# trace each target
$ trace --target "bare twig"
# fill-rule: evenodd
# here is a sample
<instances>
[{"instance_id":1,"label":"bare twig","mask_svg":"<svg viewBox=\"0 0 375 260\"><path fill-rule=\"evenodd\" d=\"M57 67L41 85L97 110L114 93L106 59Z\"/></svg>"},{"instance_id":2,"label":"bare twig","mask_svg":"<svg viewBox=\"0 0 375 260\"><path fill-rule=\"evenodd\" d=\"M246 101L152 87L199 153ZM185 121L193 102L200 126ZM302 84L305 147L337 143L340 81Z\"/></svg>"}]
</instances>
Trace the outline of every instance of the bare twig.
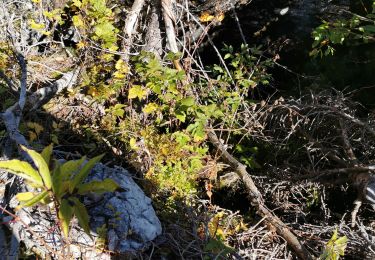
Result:
<instances>
[{"instance_id":1,"label":"bare twig","mask_svg":"<svg viewBox=\"0 0 375 260\"><path fill-rule=\"evenodd\" d=\"M339 120L342 134L342 139L345 151L349 159L351 165L358 165L358 160L355 155L351 146L347 131L344 121L341 119Z\"/></svg>"},{"instance_id":2,"label":"bare twig","mask_svg":"<svg viewBox=\"0 0 375 260\"><path fill-rule=\"evenodd\" d=\"M17 93L18 89L17 88L11 79L8 78L5 73L1 70L0 71L0 78L2 78L8 86L13 93Z\"/></svg>"},{"instance_id":3,"label":"bare twig","mask_svg":"<svg viewBox=\"0 0 375 260\"><path fill-rule=\"evenodd\" d=\"M39 242L42 245L50 252L54 254L55 256L59 256L61 254L59 254L54 250L39 236L29 227L29 225L24 222L21 217L17 216L1 206L0 205L0 210L5 213L14 218L14 220L18 222L18 221L22 223L23 225Z\"/></svg>"}]
</instances>

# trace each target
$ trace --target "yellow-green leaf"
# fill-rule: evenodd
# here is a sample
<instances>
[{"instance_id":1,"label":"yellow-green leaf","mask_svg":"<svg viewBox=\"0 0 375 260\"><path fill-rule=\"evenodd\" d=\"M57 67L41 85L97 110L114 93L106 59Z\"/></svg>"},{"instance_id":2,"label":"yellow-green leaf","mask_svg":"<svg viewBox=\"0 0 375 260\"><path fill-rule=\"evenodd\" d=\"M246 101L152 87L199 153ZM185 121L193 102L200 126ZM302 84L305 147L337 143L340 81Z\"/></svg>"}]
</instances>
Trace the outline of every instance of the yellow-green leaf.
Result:
<instances>
[{"instance_id":1,"label":"yellow-green leaf","mask_svg":"<svg viewBox=\"0 0 375 260\"><path fill-rule=\"evenodd\" d=\"M79 0L73 0L72 3L72 5L77 7L80 8L81 8L82 4L83 3Z\"/></svg>"},{"instance_id":2,"label":"yellow-green leaf","mask_svg":"<svg viewBox=\"0 0 375 260\"><path fill-rule=\"evenodd\" d=\"M117 71L113 74L113 75L115 79L124 79L126 75L124 73Z\"/></svg>"},{"instance_id":3,"label":"yellow-green leaf","mask_svg":"<svg viewBox=\"0 0 375 260\"><path fill-rule=\"evenodd\" d=\"M127 65L124 61L123 59L119 59L116 63L115 67L118 72L122 74L125 74L129 72L129 69Z\"/></svg>"},{"instance_id":4,"label":"yellow-green leaf","mask_svg":"<svg viewBox=\"0 0 375 260\"><path fill-rule=\"evenodd\" d=\"M35 122L27 122L26 124L28 128L33 129L34 129L35 132L38 136L44 129L45 128L41 125Z\"/></svg>"},{"instance_id":5,"label":"yellow-green leaf","mask_svg":"<svg viewBox=\"0 0 375 260\"><path fill-rule=\"evenodd\" d=\"M32 159L35 165L38 169L44 183L47 189L50 189L52 186L51 176L48 165L41 155L38 153L34 151L23 146L21 146L22 149L27 152L27 153Z\"/></svg>"},{"instance_id":6,"label":"yellow-green leaf","mask_svg":"<svg viewBox=\"0 0 375 260\"><path fill-rule=\"evenodd\" d=\"M21 192L23 193L18 193L16 196L17 200L20 201L26 201L32 199L35 195L31 192Z\"/></svg>"},{"instance_id":7,"label":"yellow-green leaf","mask_svg":"<svg viewBox=\"0 0 375 260\"><path fill-rule=\"evenodd\" d=\"M90 181L92 182L82 184L77 187L78 188L78 192L77 193L82 195L89 192L94 192L99 194L101 193L108 192L112 192L119 188L119 186L114 180L110 179L107 178L102 181Z\"/></svg>"},{"instance_id":8,"label":"yellow-green leaf","mask_svg":"<svg viewBox=\"0 0 375 260\"><path fill-rule=\"evenodd\" d=\"M147 114L150 114L156 111L159 107L156 103L150 102L152 103L148 103L143 109L143 112Z\"/></svg>"},{"instance_id":9,"label":"yellow-green leaf","mask_svg":"<svg viewBox=\"0 0 375 260\"><path fill-rule=\"evenodd\" d=\"M33 19L29 21L30 28L34 29L35 30L41 30L45 28L45 25L40 23L36 23Z\"/></svg>"},{"instance_id":10,"label":"yellow-green leaf","mask_svg":"<svg viewBox=\"0 0 375 260\"><path fill-rule=\"evenodd\" d=\"M47 164L48 165L49 165L51 156L53 151L53 145L51 142L51 144L44 148L42 152L41 151L41 155Z\"/></svg>"},{"instance_id":11,"label":"yellow-green leaf","mask_svg":"<svg viewBox=\"0 0 375 260\"><path fill-rule=\"evenodd\" d=\"M147 92L147 91L142 88L142 86L138 85L134 85L129 89L128 98L130 99L139 98L137 99L141 100L146 96Z\"/></svg>"},{"instance_id":12,"label":"yellow-green leaf","mask_svg":"<svg viewBox=\"0 0 375 260\"><path fill-rule=\"evenodd\" d=\"M90 237L91 237L90 233L89 220L89 216L85 207L77 198L73 197L69 199L73 202L74 206L73 205L74 210L74 214L77 216L79 224Z\"/></svg>"},{"instance_id":13,"label":"yellow-green leaf","mask_svg":"<svg viewBox=\"0 0 375 260\"><path fill-rule=\"evenodd\" d=\"M48 196L48 191L46 190L31 198L31 199L26 201L22 204L16 207L16 210L18 210L24 207L29 207L33 206L39 202L47 196Z\"/></svg>"},{"instance_id":14,"label":"yellow-green leaf","mask_svg":"<svg viewBox=\"0 0 375 260\"><path fill-rule=\"evenodd\" d=\"M82 183L86 178L88 174L89 174L91 170L95 165L97 163L103 158L104 154L98 156L93 158L86 163L79 172L79 173L74 176L71 186L69 188L70 193L73 193L74 190L77 185Z\"/></svg>"},{"instance_id":15,"label":"yellow-green leaf","mask_svg":"<svg viewBox=\"0 0 375 260\"><path fill-rule=\"evenodd\" d=\"M74 15L72 18L73 24L74 26L79 27L84 27L84 23L81 16L79 15Z\"/></svg>"},{"instance_id":16,"label":"yellow-green leaf","mask_svg":"<svg viewBox=\"0 0 375 260\"><path fill-rule=\"evenodd\" d=\"M137 142L135 138L131 138L129 142L130 148L135 151L139 150L139 147L137 146Z\"/></svg>"},{"instance_id":17,"label":"yellow-green leaf","mask_svg":"<svg viewBox=\"0 0 375 260\"><path fill-rule=\"evenodd\" d=\"M68 237L69 231L69 225L73 215L73 208L70 204L68 200L64 199L61 202L59 211L58 215L63 233L64 233L65 237Z\"/></svg>"},{"instance_id":18,"label":"yellow-green leaf","mask_svg":"<svg viewBox=\"0 0 375 260\"><path fill-rule=\"evenodd\" d=\"M39 174L29 163L13 159L15 160L4 161L0 161L0 168L3 169L32 182L38 185L43 185L43 182L41 177Z\"/></svg>"}]
</instances>

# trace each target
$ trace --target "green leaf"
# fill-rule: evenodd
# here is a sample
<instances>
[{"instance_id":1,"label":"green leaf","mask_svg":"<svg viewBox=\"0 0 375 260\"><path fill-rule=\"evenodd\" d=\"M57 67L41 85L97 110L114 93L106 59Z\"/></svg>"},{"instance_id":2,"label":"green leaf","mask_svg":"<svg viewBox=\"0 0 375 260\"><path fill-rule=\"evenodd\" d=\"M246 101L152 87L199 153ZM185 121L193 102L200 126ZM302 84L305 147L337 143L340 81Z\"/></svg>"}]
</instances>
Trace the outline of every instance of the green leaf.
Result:
<instances>
[{"instance_id":1,"label":"green leaf","mask_svg":"<svg viewBox=\"0 0 375 260\"><path fill-rule=\"evenodd\" d=\"M363 26L364 31L371 33L375 33L375 25L367 25Z\"/></svg>"},{"instance_id":2,"label":"green leaf","mask_svg":"<svg viewBox=\"0 0 375 260\"><path fill-rule=\"evenodd\" d=\"M81 159L77 160L71 160L66 162L61 165L61 172L62 176L70 177L71 176L78 171L86 159L86 156L83 156Z\"/></svg>"},{"instance_id":3,"label":"green leaf","mask_svg":"<svg viewBox=\"0 0 375 260\"><path fill-rule=\"evenodd\" d=\"M123 117L125 112L124 107L126 106L122 104L116 104L112 109L112 111L111 111L114 116Z\"/></svg>"},{"instance_id":4,"label":"green leaf","mask_svg":"<svg viewBox=\"0 0 375 260\"><path fill-rule=\"evenodd\" d=\"M77 187L78 189L78 194L82 195L89 192L94 192L99 194L101 193L108 192L112 192L119 188L119 186L114 180L110 179L107 178L102 181L90 181L92 182L82 184Z\"/></svg>"},{"instance_id":5,"label":"green leaf","mask_svg":"<svg viewBox=\"0 0 375 260\"><path fill-rule=\"evenodd\" d=\"M47 197L48 193L48 191L46 190L37 195L31 199L26 201L22 204L16 207L16 210L18 210L22 208L23 207L29 207L33 206L39 202L46 197Z\"/></svg>"},{"instance_id":6,"label":"green leaf","mask_svg":"<svg viewBox=\"0 0 375 260\"><path fill-rule=\"evenodd\" d=\"M79 224L90 237L91 237L90 233L89 220L89 216L85 207L77 198L73 197L69 199L74 203L73 209L74 207L74 214L77 216Z\"/></svg>"},{"instance_id":7,"label":"green leaf","mask_svg":"<svg viewBox=\"0 0 375 260\"><path fill-rule=\"evenodd\" d=\"M115 27L109 22L106 21L106 22L101 23L95 26L95 34L99 37L105 40L107 40L107 38L112 36L114 32Z\"/></svg>"},{"instance_id":8,"label":"green leaf","mask_svg":"<svg viewBox=\"0 0 375 260\"><path fill-rule=\"evenodd\" d=\"M53 171L52 180L52 188L55 195L58 199L61 198L63 191L63 184L62 186L63 180L63 175L61 171L61 166L59 162L56 162L56 165Z\"/></svg>"},{"instance_id":9,"label":"green leaf","mask_svg":"<svg viewBox=\"0 0 375 260\"><path fill-rule=\"evenodd\" d=\"M61 225L62 230L66 238L67 236L68 238L69 230L69 225L73 215L73 208L70 204L68 200L64 199L61 202L59 211L58 215Z\"/></svg>"},{"instance_id":10,"label":"green leaf","mask_svg":"<svg viewBox=\"0 0 375 260\"><path fill-rule=\"evenodd\" d=\"M185 112L181 111L176 111L175 115L177 119L183 123L185 122L186 118L186 116Z\"/></svg>"},{"instance_id":11,"label":"green leaf","mask_svg":"<svg viewBox=\"0 0 375 260\"><path fill-rule=\"evenodd\" d=\"M41 155L47 164L48 165L49 165L51 156L53 151L53 145L51 142L51 144L44 148L42 152L41 151Z\"/></svg>"},{"instance_id":12,"label":"green leaf","mask_svg":"<svg viewBox=\"0 0 375 260\"><path fill-rule=\"evenodd\" d=\"M72 181L72 185L69 188L70 193L74 193L73 192L76 186L84 181L91 170L95 165L97 163L103 158L104 154L98 156L93 158L84 165L78 174L75 175Z\"/></svg>"},{"instance_id":13,"label":"green leaf","mask_svg":"<svg viewBox=\"0 0 375 260\"><path fill-rule=\"evenodd\" d=\"M232 55L230 53L226 53L228 54L225 54L224 59L223 57L224 60L230 58Z\"/></svg>"},{"instance_id":14,"label":"green leaf","mask_svg":"<svg viewBox=\"0 0 375 260\"><path fill-rule=\"evenodd\" d=\"M195 99L192 97L189 97L181 99L180 104L183 106L190 107L194 105L195 103Z\"/></svg>"},{"instance_id":15,"label":"green leaf","mask_svg":"<svg viewBox=\"0 0 375 260\"><path fill-rule=\"evenodd\" d=\"M95 26L94 30L96 35L97 36L92 38L96 38L97 37L98 39L103 41L103 42L102 46L105 48L114 48L113 42L114 44L116 41L116 29L112 24L111 22L105 21ZM111 59L113 58L111 54L110 54Z\"/></svg>"},{"instance_id":16,"label":"green leaf","mask_svg":"<svg viewBox=\"0 0 375 260\"><path fill-rule=\"evenodd\" d=\"M36 167L38 168L40 176L42 177L43 182L47 189L50 189L52 186L51 176L48 165L42 156L38 153L33 150L27 148L23 146L21 146L21 149L27 152L27 153L32 159Z\"/></svg>"},{"instance_id":17,"label":"green leaf","mask_svg":"<svg viewBox=\"0 0 375 260\"><path fill-rule=\"evenodd\" d=\"M330 260L336 260L340 258L340 256L344 256L344 255L348 240L346 236L339 237L337 229L336 229L333 234L331 238L328 242L323 252L320 256L319 259Z\"/></svg>"},{"instance_id":18,"label":"green leaf","mask_svg":"<svg viewBox=\"0 0 375 260\"><path fill-rule=\"evenodd\" d=\"M0 168L3 169L32 182L38 185L43 185L43 182L41 177L39 174L29 163L13 159L15 160L4 161L0 161Z\"/></svg>"}]
</instances>

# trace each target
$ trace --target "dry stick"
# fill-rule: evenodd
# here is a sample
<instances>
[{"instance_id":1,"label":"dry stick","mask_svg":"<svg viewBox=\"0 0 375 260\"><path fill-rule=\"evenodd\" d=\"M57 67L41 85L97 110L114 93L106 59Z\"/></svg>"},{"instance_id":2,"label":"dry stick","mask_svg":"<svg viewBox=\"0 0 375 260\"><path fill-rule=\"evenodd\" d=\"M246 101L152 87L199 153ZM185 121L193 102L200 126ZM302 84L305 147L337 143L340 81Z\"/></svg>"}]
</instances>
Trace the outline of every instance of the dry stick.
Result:
<instances>
[{"instance_id":1,"label":"dry stick","mask_svg":"<svg viewBox=\"0 0 375 260\"><path fill-rule=\"evenodd\" d=\"M135 28L138 16L143 7L145 0L135 0L132 6L132 8L125 22L125 25L124 29L126 36L131 37Z\"/></svg>"},{"instance_id":2,"label":"dry stick","mask_svg":"<svg viewBox=\"0 0 375 260\"><path fill-rule=\"evenodd\" d=\"M317 141L310 135L306 132L301 129L298 129L297 132L302 136L308 140L312 145L318 148L324 153L325 153L325 156L339 164L339 165L343 167L347 166L347 163L342 159L333 153L329 149L325 148L322 144Z\"/></svg>"},{"instance_id":3,"label":"dry stick","mask_svg":"<svg viewBox=\"0 0 375 260\"><path fill-rule=\"evenodd\" d=\"M257 188L251 177L246 170L246 166L241 163L230 154L226 151L223 145L219 140L217 136L214 132L208 132L208 138L212 143L221 153L222 158L233 168L244 183L246 187L251 199L252 205L256 207L260 215L265 218L268 223L272 225L276 229L277 233L285 239L290 247L292 248L299 258L304 259L313 259L310 254L304 246L298 239L290 230L288 226L284 223L276 216L264 205L264 201L261 194Z\"/></svg>"},{"instance_id":4,"label":"dry stick","mask_svg":"<svg viewBox=\"0 0 375 260\"><path fill-rule=\"evenodd\" d=\"M142 47L143 50L154 53L156 55L157 59L161 59L161 55L163 54L162 39L160 26L161 16L161 5L162 4L157 1L153 1L149 4L151 5L150 12L150 16L147 30L145 34L145 46Z\"/></svg>"},{"instance_id":5,"label":"dry stick","mask_svg":"<svg viewBox=\"0 0 375 260\"><path fill-rule=\"evenodd\" d=\"M127 18L126 19L124 29L126 39L125 39L123 44L124 52L125 53L122 58L126 61L129 59L129 50L131 46L133 37L133 33L136 27L137 20L140 13L145 3L145 0L135 0L132 6L132 8Z\"/></svg>"},{"instance_id":6,"label":"dry stick","mask_svg":"<svg viewBox=\"0 0 375 260\"><path fill-rule=\"evenodd\" d=\"M178 53L178 48L176 38L175 28L174 25L176 21L175 16L173 11L173 7L172 0L162 0L161 3L162 4L163 16L167 38L170 50L174 53ZM173 62L177 70L181 71L183 69L178 59L177 59L173 61Z\"/></svg>"},{"instance_id":7,"label":"dry stick","mask_svg":"<svg viewBox=\"0 0 375 260\"><path fill-rule=\"evenodd\" d=\"M20 89L19 100L12 106L7 109L4 113L0 113L0 116L3 120L5 124L8 133L11 140L18 144L21 144L28 147L28 143L24 136L20 133L18 129L20 121L22 116L22 112L26 102L27 80L27 67L25 59L21 53L15 53L18 62L21 69Z\"/></svg>"},{"instance_id":8,"label":"dry stick","mask_svg":"<svg viewBox=\"0 0 375 260\"><path fill-rule=\"evenodd\" d=\"M16 51L14 53L16 57L18 63L20 67L21 74L20 83L20 89L19 100L12 106L7 109L4 113L0 113L0 118L3 119L5 125L9 136L8 143L10 138L10 140L16 143L28 146L28 143L25 137L18 130L24 107L26 102L27 82L27 64L23 56L20 52ZM10 245L10 250L15 253L18 251L19 245L19 240L16 233L15 237L18 239L12 239ZM9 158L12 152L12 145L4 148L5 156ZM18 189L20 183L16 183L15 189ZM5 200L2 199L1 201L3 204Z\"/></svg>"},{"instance_id":9,"label":"dry stick","mask_svg":"<svg viewBox=\"0 0 375 260\"><path fill-rule=\"evenodd\" d=\"M34 106L41 105L47 102L57 93L70 86L76 82L79 71L79 68L65 74L65 76L48 86L35 92L30 98L31 100L27 101L26 95L27 85L27 64L22 54L16 53L17 60L21 68L20 93L19 101L7 109L4 113L0 113L0 116L4 122L10 139L17 144L21 144L28 147L29 145L25 137L20 133L18 129L24 107L27 102L33 104ZM19 240L19 232L23 228L16 222L13 227L14 236L16 236ZM34 236L36 235L25 223L22 219L24 213L22 210L17 218L22 224L26 225L26 227ZM48 250L57 255L55 251L53 250L43 241L41 244ZM9 214L4 208L3 211ZM37 236L38 240L43 240ZM26 154L20 154L27 157ZM13 214L12 217L17 216ZM6 156L10 158L10 155Z\"/></svg>"},{"instance_id":10,"label":"dry stick","mask_svg":"<svg viewBox=\"0 0 375 260\"><path fill-rule=\"evenodd\" d=\"M220 52L215 45L212 39L208 34L205 27L201 24L199 20L187 9L183 5L177 4L177 6L178 6L186 11L188 15L188 18L190 14L190 16L193 20L200 28L201 29L203 34L206 36L208 41L215 51L220 61L231 80L233 84L235 84L234 80L223 58Z\"/></svg>"},{"instance_id":11,"label":"dry stick","mask_svg":"<svg viewBox=\"0 0 375 260\"><path fill-rule=\"evenodd\" d=\"M355 165L354 166L358 165L358 160L355 155L350 142L344 121L340 118L339 121L341 129L342 135L342 139L344 147L344 149L349 158L351 165Z\"/></svg>"},{"instance_id":12,"label":"dry stick","mask_svg":"<svg viewBox=\"0 0 375 260\"><path fill-rule=\"evenodd\" d=\"M2 78L6 83L10 89L13 94L18 92L18 89L17 88L12 81L12 80L7 77L5 73L1 70L0 71L0 78Z\"/></svg>"},{"instance_id":13,"label":"dry stick","mask_svg":"<svg viewBox=\"0 0 375 260\"><path fill-rule=\"evenodd\" d=\"M0 210L5 213L14 218L14 221L18 221L22 223L29 232L36 238L37 238L42 245L46 247L45 248L51 252L56 256L60 255L48 245L44 240L40 238L40 236L33 231L29 226L29 225L24 222L20 217L12 213L1 206L0 205Z\"/></svg>"},{"instance_id":14,"label":"dry stick","mask_svg":"<svg viewBox=\"0 0 375 260\"><path fill-rule=\"evenodd\" d=\"M318 108L322 109L326 114L328 110L329 111L345 119L348 119L352 123L362 127L366 130L372 135L375 136L375 130L372 128L366 123L348 114L343 111L338 109L339 108L334 108L330 106L324 105L311 105L306 107L307 108L311 108L315 109Z\"/></svg>"},{"instance_id":15,"label":"dry stick","mask_svg":"<svg viewBox=\"0 0 375 260\"><path fill-rule=\"evenodd\" d=\"M63 77L59 79L47 86L43 88L39 89L29 96L28 99L27 103L32 105L31 111L32 110L34 110L49 102L51 99L64 90L70 88L77 83L78 79L78 76L81 70L81 67L78 67L73 70L66 73L65 73Z\"/></svg>"}]
</instances>

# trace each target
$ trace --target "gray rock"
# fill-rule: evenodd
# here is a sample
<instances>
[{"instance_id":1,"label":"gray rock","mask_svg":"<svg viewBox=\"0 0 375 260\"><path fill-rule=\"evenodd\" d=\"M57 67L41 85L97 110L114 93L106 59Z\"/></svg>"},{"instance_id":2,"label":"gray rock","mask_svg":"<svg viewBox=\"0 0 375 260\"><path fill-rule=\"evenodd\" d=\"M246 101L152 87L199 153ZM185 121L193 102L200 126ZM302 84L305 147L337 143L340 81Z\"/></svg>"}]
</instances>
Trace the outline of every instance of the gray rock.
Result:
<instances>
[{"instance_id":1,"label":"gray rock","mask_svg":"<svg viewBox=\"0 0 375 260\"><path fill-rule=\"evenodd\" d=\"M86 201L89 206L89 213L91 217L91 227L93 231L105 224L108 229L108 238L114 251L119 252L123 252L140 250L146 247L150 241L156 238L162 231L161 224L155 213L150 200L133 180L130 175L125 169L119 167L111 168L98 163L93 169L87 181L98 180L103 180L109 177L118 183L122 190L116 192L103 194L99 199L97 195L93 200L90 196ZM94 206L91 208L90 199Z\"/></svg>"}]
</instances>

